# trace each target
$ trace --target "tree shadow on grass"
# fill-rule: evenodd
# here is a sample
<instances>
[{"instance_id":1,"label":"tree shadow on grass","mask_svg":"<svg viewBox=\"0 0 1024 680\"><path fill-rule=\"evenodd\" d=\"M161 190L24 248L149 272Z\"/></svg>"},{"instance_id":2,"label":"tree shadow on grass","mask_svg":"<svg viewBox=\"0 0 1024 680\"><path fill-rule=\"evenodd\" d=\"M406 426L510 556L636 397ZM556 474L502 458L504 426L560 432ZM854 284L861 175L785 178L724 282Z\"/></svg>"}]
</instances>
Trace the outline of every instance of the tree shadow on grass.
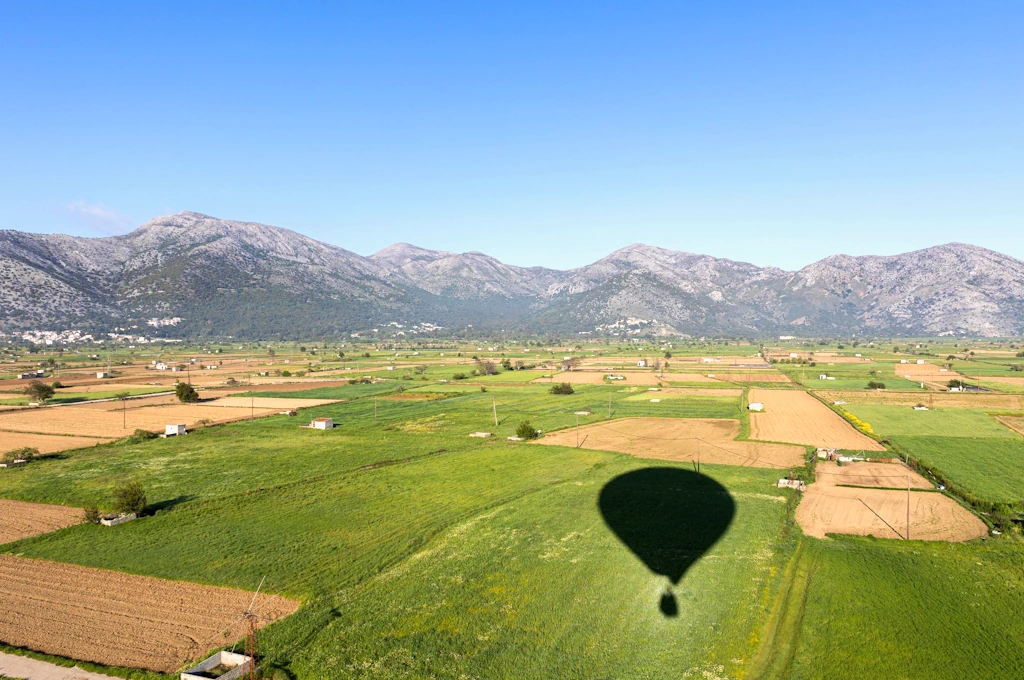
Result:
<instances>
[{"instance_id":1,"label":"tree shadow on grass","mask_svg":"<svg viewBox=\"0 0 1024 680\"><path fill-rule=\"evenodd\" d=\"M678 616L678 604L670 587L678 584L689 568L717 542L730 525L735 513L735 504L727 490L714 479L683 468L651 467L632 471L615 477L604 486L599 496L598 505L607 525L630 550L654 573L668 577L670 584L661 598L660 609L666 617Z\"/></svg>"}]
</instances>

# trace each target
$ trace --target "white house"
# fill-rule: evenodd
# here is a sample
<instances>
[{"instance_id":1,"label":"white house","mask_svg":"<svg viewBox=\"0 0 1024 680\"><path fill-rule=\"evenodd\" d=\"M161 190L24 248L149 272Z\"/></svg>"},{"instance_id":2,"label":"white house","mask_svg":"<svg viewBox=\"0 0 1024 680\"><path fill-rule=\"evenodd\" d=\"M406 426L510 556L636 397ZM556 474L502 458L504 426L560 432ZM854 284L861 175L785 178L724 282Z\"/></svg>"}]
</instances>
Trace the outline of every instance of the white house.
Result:
<instances>
[{"instance_id":1,"label":"white house","mask_svg":"<svg viewBox=\"0 0 1024 680\"><path fill-rule=\"evenodd\" d=\"M750 402L748 405L748 410L752 411L756 411L758 412L763 411L763 403L759 402Z\"/></svg>"}]
</instances>

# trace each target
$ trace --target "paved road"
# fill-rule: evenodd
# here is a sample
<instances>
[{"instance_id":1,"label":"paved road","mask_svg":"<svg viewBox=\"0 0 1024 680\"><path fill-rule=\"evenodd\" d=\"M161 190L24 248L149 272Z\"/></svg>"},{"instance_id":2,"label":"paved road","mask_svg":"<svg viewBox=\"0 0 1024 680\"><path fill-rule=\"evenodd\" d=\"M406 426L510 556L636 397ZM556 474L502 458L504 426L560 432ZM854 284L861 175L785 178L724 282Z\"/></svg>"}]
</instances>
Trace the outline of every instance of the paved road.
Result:
<instances>
[{"instance_id":1,"label":"paved road","mask_svg":"<svg viewBox=\"0 0 1024 680\"><path fill-rule=\"evenodd\" d=\"M68 668L26 657L0 652L0 675L21 680L111 680L112 676L84 671L76 667Z\"/></svg>"}]
</instances>

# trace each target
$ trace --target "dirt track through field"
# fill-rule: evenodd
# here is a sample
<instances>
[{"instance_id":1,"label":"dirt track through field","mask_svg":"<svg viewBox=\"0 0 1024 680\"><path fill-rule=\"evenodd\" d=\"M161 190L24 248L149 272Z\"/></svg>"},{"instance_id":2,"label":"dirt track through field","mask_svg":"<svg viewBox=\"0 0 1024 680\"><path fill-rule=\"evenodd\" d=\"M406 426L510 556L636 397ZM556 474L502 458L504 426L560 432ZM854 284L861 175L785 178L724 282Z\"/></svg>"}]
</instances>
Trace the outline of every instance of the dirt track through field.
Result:
<instances>
[{"instance_id":1,"label":"dirt track through field","mask_svg":"<svg viewBox=\"0 0 1024 680\"><path fill-rule=\"evenodd\" d=\"M752 389L748 396L748 402L762 402L766 412L750 414L751 438L766 441L789 442L825 448L872 451L886 451L882 445L856 430L841 417L816 399L803 391Z\"/></svg>"},{"instance_id":2,"label":"dirt track through field","mask_svg":"<svg viewBox=\"0 0 1024 680\"><path fill-rule=\"evenodd\" d=\"M702 463L760 467L786 468L802 464L804 451L801 447L734 440L739 433L739 421L728 419L624 418L579 427L579 439L582 448L626 453L641 458L676 461L697 461L698 451ZM574 427L545 435L536 443L546 445L577 446L577 433Z\"/></svg>"},{"instance_id":3,"label":"dirt track through field","mask_svg":"<svg viewBox=\"0 0 1024 680\"><path fill-rule=\"evenodd\" d=\"M4 499L0 499L0 544L3 544L62 529L85 521L83 511L79 508L33 503Z\"/></svg>"},{"instance_id":4,"label":"dirt track through field","mask_svg":"<svg viewBox=\"0 0 1024 680\"><path fill-rule=\"evenodd\" d=\"M240 617L252 598L252 593L235 589L207 586L0 554L0 639L9 644L61 656L109 665L148 669L168 673L180 669L186 661L194 660L214 648L231 643L242 635ZM280 597L260 596L255 607L259 616L275 620L296 611L298 603Z\"/></svg>"}]
</instances>

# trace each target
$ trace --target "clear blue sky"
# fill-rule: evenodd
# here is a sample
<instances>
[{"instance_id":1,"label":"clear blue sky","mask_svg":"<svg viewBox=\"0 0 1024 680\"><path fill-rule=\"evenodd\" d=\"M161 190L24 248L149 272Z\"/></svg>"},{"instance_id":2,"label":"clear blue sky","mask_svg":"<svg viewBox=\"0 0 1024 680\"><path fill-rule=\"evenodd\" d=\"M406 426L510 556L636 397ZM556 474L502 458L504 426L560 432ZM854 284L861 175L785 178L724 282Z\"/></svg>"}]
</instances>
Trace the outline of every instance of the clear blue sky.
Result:
<instances>
[{"instance_id":1,"label":"clear blue sky","mask_svg":"<svg viewBox=\"0 0 1024 680\"><path fill-rule=\"evenodd\" d=\"M1024 2L638 3L314 3L93 3L0 3L0 228L96 235L125 231L157 215L187 210L284 226L365 255L396 241L455 251L480 250L519 265L579 266L633 241L794 269L833 253L886 254L957 240L982 245L1024 259Z\"/></svg>"}]
</instances>

